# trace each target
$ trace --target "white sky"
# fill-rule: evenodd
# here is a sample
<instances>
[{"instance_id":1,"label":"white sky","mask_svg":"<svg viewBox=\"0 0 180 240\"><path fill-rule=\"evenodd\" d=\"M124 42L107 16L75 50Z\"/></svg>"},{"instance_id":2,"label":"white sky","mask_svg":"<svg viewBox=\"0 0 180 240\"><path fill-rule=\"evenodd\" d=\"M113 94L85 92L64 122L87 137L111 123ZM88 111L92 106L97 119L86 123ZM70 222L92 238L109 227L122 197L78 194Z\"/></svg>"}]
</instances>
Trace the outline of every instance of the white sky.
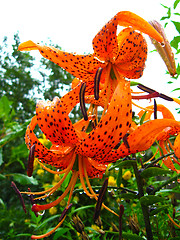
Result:
<instances>
[{"instance_id":1,"label":"white sky","mask_svg":"<svg viewBox=\"0 0 180 240\"><path fill-rule=\"evenodd\" d=\"M49 1L43 0L33 0L29 1L21 0L7 0L1 2L0 17L0 40L5 36L13 36L18 30L21 41L34 40L32 41L47 43L50 38L54 44L58 44L63 50L71 52L84 53L92 52L92 40L98 31L118 12L124 10L132 11L147 20L147 21L155 19L159 21L161 17L166 15L167 10L163 8L160 4L161 3L170 7L174 1L170 0L124 0L75 0L53 0ZM145 85L170 96L178 97L180 94L177 90L173 95L170 90L179 87L176 79L174 84L169 85L165 84L171 79L169 75L165 75L166 68L160 57L157 53L153 52L148 55L148 59L143 77L138 81ZM167 29L166 33L169 40L173 39L175 29ZM149 51L154 49L147 36L146 38L149 44ZM179 106L175 104L171 104L171 109Z\"/></svg>"}]
</instances>

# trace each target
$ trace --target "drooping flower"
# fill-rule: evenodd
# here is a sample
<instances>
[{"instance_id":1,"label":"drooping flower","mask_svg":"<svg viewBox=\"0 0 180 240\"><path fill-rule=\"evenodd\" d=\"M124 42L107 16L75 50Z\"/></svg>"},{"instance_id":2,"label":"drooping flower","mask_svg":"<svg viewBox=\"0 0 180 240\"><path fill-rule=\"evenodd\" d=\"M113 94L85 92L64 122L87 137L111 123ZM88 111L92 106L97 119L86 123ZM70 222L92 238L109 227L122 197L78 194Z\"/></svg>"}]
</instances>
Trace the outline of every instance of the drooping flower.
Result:
<instances>
[{"instance_id":1,"label":"drooping flower","mask_svg":"<svg viewBox=\"0 0 180 240\"><path fill-rule=\"evenodd\" d=\"M34 195L43 195L33 200L45 198L54 193L61 185L66 178L70 171L72 171L72 176L68 186L61 196L54 201L43 205L37 204L33 204L32 209L36 214L41 211L49 209L56 206L58 204L69 194L66 210L65 212L69 209L71 199L77 179L79 178L83 188L87 195L92 198L98 199L97 195L93 190L90 184L88 177L91 178L97 177L101 178L106 169L107 163L106 161L99 162L99 159L103 159L119 142L127 132L131 125L132 114L131 113L131 102L130 85L128 81L124 80L119 82L111 100L110 104L106 113L91 131L87 134L86 130L90 122L95 120L94 116L90 115L89 114L87 122L83 119L73 124L72 123L68 115L79 100L80 84L60 99L56 96L53 101L38 101L36 108L36 115L32 118L31 122L27 128L25 139L27 145L30 150L30 161L29 165L30 169L30 173L32 173L32 156L39 158L38 162L43 168L51 173L60 175L64 174L57 184L51 188L41 192L21 192L24 193ZM35 135L34 130L37 124L46 137L52 144L49 150L41 141ZM61 170L59 171L55 171L48 168L43 164L46 163ZM52 231L48 233L40 236L32 236L32 239L39 239L48 236ZM62 224L65 214L63 212L63 217L58 225L53 229L55 230ZM85 180L89 189L86 188ZM105 205L104 207L108 209Z\"/></svg>"},{"instance_id":2,"label":"drooping flower","mask_svg":"<svg viewBox=\"0 0 180 240\"><path fill-rule=\"evenodd\" d=\"M179 157L178 150L177 151L179 144L179 136L178 136L180 132L180 127L178 126L169 126L165 128L159 133L159 134L156 139L158 144L158 147L156 152L153 157L159 152L160 156L165 155L170 152L174 150L177 157ZM174 116L173 115L170 110L163 105L161 104L157 104L156 109L156 111L161 113L163 119L170 119L175 120ZM174 162L180 165L180 162L173 156L167 156L162 160L165 165L166 166L170 169L177 172L180 172L180 170L176 169L173 163ZM144 122L149 120L151 119L152 111L150 111L154 109L154 106L152 105L146 108L147 111L144 120ZM175 146L174 147L171 141L170 142L170 137L172 137L173 136L177 136L175 142ZM141 110L138 115L139 115L140 118L144 114L144 110Z\"/></svg>"},{"instance_id":3,"label":"drooping flower","mask_svg":"<svg viewBox=\"0 0 180 240\"><path fill-rule=\"evenodd\" d=\"M78 55L71 53L65 52L53 47L42 46L31 41L23 42L18 48L20 51L39 50L42 56L52 61L82 81L88 83L94 91L94 95L96 100L104 95L108 102L119 80L125 77L131 79L136 79L141 77L144 69L147 55L147 44L142 34L134 30L138 30L146 34L157 41L163 43L163 37L146 21L134 13L127 11L123 11L116 14L98 33L94 38L92 43L93 45L94 53L87 55ZM127 27L117 35L117 27L118 25Z\"/></svg>"}]
</instances>

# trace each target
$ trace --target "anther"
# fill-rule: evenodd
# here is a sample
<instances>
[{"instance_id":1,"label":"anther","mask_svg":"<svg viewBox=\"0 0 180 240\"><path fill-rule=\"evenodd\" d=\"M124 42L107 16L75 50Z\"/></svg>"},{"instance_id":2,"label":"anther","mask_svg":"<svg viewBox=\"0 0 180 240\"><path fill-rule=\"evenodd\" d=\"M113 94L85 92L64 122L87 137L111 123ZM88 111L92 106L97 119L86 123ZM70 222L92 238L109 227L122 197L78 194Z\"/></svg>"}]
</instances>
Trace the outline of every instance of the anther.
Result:
<instances>
[{"instance_id":1,"label":"anther","mask_svg":"<svg viewBox=\"0 0 180 240\"><path fill-rule=\"evenodd\" d=\"M157 104L155 98L154 101L154 119L157 119Z\"/></svg>"},{"instance_id":2,"label":"anther","mask_svg":"<svg viewBox=\"0 0 180 240\"><path fill-rule=\"evenodd\" d=\"M93 217L95 222L99 217L100 215L100 213L101 208L105 195L108 185L108 178L106 178L100 190L96 206L94 215Z\"/></svg>"},{"instance_id":3,"label":"anther","mask_svg":"<svg viewBox=\"0 0 180 240\"><path fill-rule=\"evenodd\" d=\"M79 96L80 102L80 108L83 115L85 121L89 120L88 119L87 110L86 112L85 103L85 95L86 83L82 83L80 90Z\"/></svg>"},{"instance_id":4,"label":"anther","mask_svg":"<svg viewBox=\"0 0 180 240\"><path fill-rule=\"evenodd\" d=\"M95 100L98 100L99 98L99 85L102 72L103 68L98 68L95 75L94 80L94 94Z\"/></svg>"},{"instance_id":5,"label":"anther","mask_svg":"<svg viewBox=\"0 0 180 240\"><path fill-rule=\"evenodd\" d=\"M35 148L35 144L31 146L28 159L27 174L30 178L31 177L33 172L34 157Z\"/></svg>"},{"instance_id":6,"label":"anther","mask_svg":"<svg viewBox=\"0 0 180 240\"><path fill-rule=\"evenodd\" d=\"M68 211L72 206L72 203L70 204L66 207L65 208L62 213L59 219L59 222L61 222L66 215Z\"/></svg>"},{"instance_id":7,"label":"anther","mask_svg":"<svg viewBox=\"0 0 180 240\"><path fill-rule=\"evenodd\" d=\"M123 138L123 141L126 147L129 148L130 148L127 138L128 136L126 133Z\"/></svg>"},{"instance_id":8,"label":"anther","mask_svg":"<svg viewBox=\"0 0 180 240\"><path fill-rule=\"evenodd\" d=\"M14 182L12 180L11 185L11 186L17 194L20 200L22 206L25 213L27 212L26 209L25 205L24 200L19 190Z\"/></svg>"}]
</instances>

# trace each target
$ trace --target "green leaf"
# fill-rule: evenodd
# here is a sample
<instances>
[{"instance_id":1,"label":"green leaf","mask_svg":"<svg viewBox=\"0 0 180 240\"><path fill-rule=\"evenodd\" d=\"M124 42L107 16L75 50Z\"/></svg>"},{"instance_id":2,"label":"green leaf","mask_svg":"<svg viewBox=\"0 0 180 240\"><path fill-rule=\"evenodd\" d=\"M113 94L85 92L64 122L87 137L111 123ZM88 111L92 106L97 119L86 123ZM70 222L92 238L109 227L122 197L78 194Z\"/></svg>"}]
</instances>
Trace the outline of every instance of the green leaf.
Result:
<instances>
[{"instance_id":1,"label":"green leaf","mask_svg":"<svg viewBox=\"0 0 180 240\"><path fill-rule=\"evenodd\" d=\"M28 184L38 185L38 181L34 178L32 177L34 176L30 177L29 177L23 174L16 173L12 175L14 176L13 177L14 181L15 181L21 184L22 185L30 185Z\"/></svg>"},{"instance_id":2,"label":"green leaf","mask_svg":"<svg viewBox=\"0 0 180 240\"><path fill-rule=\"evenodd\" d=\"M158 176L166 174L171 174L172 172L168 170L163 169L158 167L150 167L146 169L141 172L141 176L144 178L148 178L156 176Z\"/></svg>"},{"instance_id":3,"label":"green leaf","mask_svg":"<svg viewBox=\"0 0 180 240\"><path fill-rule=\"evenodd\" d=\"M175 0L174 4L173 5L174 10L175 9L179 3L180 1L180 0Z\"/></svg>"},{"instance_id":4,"label":"green leaf","mask_svg":"<svg viewBox=\"0 0 180 240\"><path fill-rule=\"evenodd\" d=\"M67 228L61 228L63 227L59 228L58 229L55 234L53 238L53 240L55 240L59 239L59 237L63 235L71 229Z\"/></svg>"},{"instance_id":5,"label":"green leaf","mask_svg":"<svg viewBox=\"0 0 180 240\"><path fill-rule=\"evenodd\" d=\"M142 116L140 120L140 125L142 125L144 121L147 111L145 111Z\"/></svg>"},{"instance_id":6,"label":"green leaf","mask_svg":"<svg viewBox=\"0 0 180 240\"><path fill-rule=\"evenodd\" d=\"M134 160L123 160L119 161L115 164L111 166L108 170L109 171L110 171L116 168L126 166L132 166L134 162Z\"/></svg>"},{"instance_id":7,"label":"green leaf","mask_svg":"<svg viewBox=\"0 0 180 240\"><path fill-rule=\"evenodd\" d=\"M180 33L180 22L172 21L175 26L177 31Z\"/></svg>"},{"instance_id":8,"label":"green leaf","mask_svg":"<svg viewBox=\"0 0 180 240\"><path fill-rule=\"evenodd\" d=\"M132 240L143 240L145 239L135 234L128 233L124 233L123 231L122 235L123 239Z\"/></svg>"},{"instance_id":9,"label":"green leaf","mask_svg":"<svg viewBox=\"0 0 180 240\"><path fill-rule=\"evenodd\" d=\"M175 36L171 42L170 41L171 46L177 50L178 50L180 40L180 36Z\"/></svg>"},{"instance_id":10,"label":"green leaf","mask_svg":"<svg viewBox=\"0 0 180 240\"><path fill-rule=\"evenodd\" d=\"M123 198L128 200L131 199L138 199L139 198L138 195L131 193L121 193L123 194L119 194L118 197Z\"/></svg>"},{"instance_id":11,"label":"green leaf","mask_svg":"<svg viewBox=\"0 0 180 240\"><path fill-rule=\"evenodd\" d=\"M0 180L3 180L7 178L2 174L0 174Z\"/></svg>"},{"instance_id":12,"label":"green leaf","mask_svg":"<svg viewBox=\"0 0 180 240\"><path fill-rule=\"evenodd\" d=\"M158 202L163 202L165 199L161 197L157 196L150 195L148 196L144 196L140 198L140 203L143 205L148 206Z\"/></svg>"},{"instance_id":13,"label":"green leaf","mask_svg":"<svg viewBox=\"0 0 180 240\"><path fill-rule=\"evenodd\" d=\"M3 163L3 159L2 149L2 147L0 150L0 167Z\"/></svg>"},{"instance_id":14,"label":"green leaf","mask_svg":"<svg viewBox=\"0 0 180 240\"><path fill-rule=\"evenodd\" d=\"M168 239L171 240L180 240L180 236L176 237L175 237Z\"/></svg>"},{"instance_id":15,"label":"green leaf","mask_svg":"<svg viewBox=\"0 0 180 240\"><path fill-rule=\"evenodd\" d=\"M83 206L75 209L72 213L74 214L76 212L90 208L94 208L96 206L92 205L86 205L88 206Z\"/></svg>"},{"instance_id":16,"label":"green leaf","mask_svg":"<svg viewBox=\"0 0 180 240\"><path fill-rule=\"evenodd\" d=\"M165 205L160 207L159 207L150 212L150 216L156 215L158 213L164 210L168 210L166 209L169 208L169 205Z\"/></svg>"},{"instance_id":17,"label":"green leaf","mask_svg":"<svg viewBox=\"0 0 180 240\"><path fill-rule=\"evenodd\" d=\"M134 81L130 81L130 86L138 86L136 85L141 84L139 83Z\"/></svg>"}]
</instances>

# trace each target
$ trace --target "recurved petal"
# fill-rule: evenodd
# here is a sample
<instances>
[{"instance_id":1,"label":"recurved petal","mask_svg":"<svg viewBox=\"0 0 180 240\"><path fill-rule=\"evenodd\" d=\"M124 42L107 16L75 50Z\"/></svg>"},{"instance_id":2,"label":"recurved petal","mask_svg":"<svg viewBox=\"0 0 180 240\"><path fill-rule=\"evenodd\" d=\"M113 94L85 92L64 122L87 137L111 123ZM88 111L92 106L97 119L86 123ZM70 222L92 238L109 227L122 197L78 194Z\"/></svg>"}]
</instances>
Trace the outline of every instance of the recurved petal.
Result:
<instances>
[{"instance_id":1,"label":"recurved petal","mask_svg":"<svg viewBox=\"0 0 180 240\"><path fill-rule=\"evenodd\" d=\"M18 50L23 51L35 50L39 50L40 53L43 57L48 59L64 69L68 72L72 74L74 76L78 78L83 79L83 81L87 81L90 77L91 80L94 79L95 74L97 69L104 66L104 64L95 59L93 55L77 55L75 54L62 51L54 47L50 46L42 46L31 41L27 41L19 45L19 46Z\"/></svg>"},{"instance_id":2,"label":"recurved petal","mask_svg":"<svg viewBox=\"0 0 180 240\"><path fill-rule=\"evenodd\" d=\"M168 128L166 127L179 128L180 126L180 122L177 121L172 119L156 119L147 122L138 127L129 135L127 139L129 145L129 149L123 142L117 150L112 150L112 152L103 160L108 162L115 161L120 158L124 157L131 154L147 150L154 142L163 129Z\"/></svg>"},{"instance_id":3,"label":"recurved petal","mask_svg":"<svg viewBox=\"0 0 180 240\"><path fill-rule=\"evenodd\" d=\"M173 119L175 120L174 116L173 115L170 110L163 105L161 104L157 104L157 111L162 113L163 118ZM146 121L150 119L153 112L152 111L148 111L146 114L144 121ZM141 110L138 114L139 118L141 118L145 111L143 110ZM154 109L154 105L153 105L146 107L147 109L152 110Z\"/></svg>"},{"instance_id":4,"label":"recurved petal","mask_svg":"<svg viewBox=\"0 0 180 240\"><path fill-rule=\"evenodd\" d=\"M118 38L119 53L116 59L116 66L119 72L124 76L128 78L135 79L139 78L142 76L144 68L145 68L145 63L147 56L147 44L144 38L141 34L134 31L135 30L131 28L127 28L122 31L119 34L117 38Z\"/></svg>"},{"instance_id":5,"label":"recurved petal","mask_svg":"<svg viewBox=\"0 0 180 240\"><path fill-rule=\"evenodd\" d=\"M89 133L87 138L83 140L78 144L76 149L77 153L93 158L103 159L111 150L111 149L115 147L126 133L131 125L132 114L131 105L130 82L123 80L119 82L113 95L108 109L106 114L102 118L94 130Z\"/></svg>"},{"instance_id":6,"label":"recurved petal","mask_svg":"<svg viewBox=\"0 0 180 240\"><path fill-rule=\"evenodd\" d=\"M59 144L65 143L68 145L72 145L76 143L78 141L78 137L71 121L68 115L68 112L65 111L64 105L58 97L55 97L53 101L40 101L37 103L36 110L37 122L42 131L50 141L54 144L61 145Z\"/></svg>"},{"instance_id":7,"label":"recurved petal","mask_svg":"<svg viewBox=\"0 0 180 240\"><path fill-rule=\"evenodd\" d=\"M26 132L25 139L25 143L30 150L31 146L35 145L35 149L34 153L35 157L39 158L43 163L46 163L56 167L64 169L65 168L68 166L72 158L73 152L74 151L68 151L67 155L62 147L61 151L59 148L59 151L52 151L48 149L39 141L34 132L33 132L37 124L37 120L36 116L32 118L31 122L28 126Z\"/></svg>"},{"instance_id":8,"label":"recurved petal","mask_svg":"<svg viewBox=\"0 0 180 240\"><path fill-rule=\"evenodd\" d=\"M176 156L180 159L180 135L179 133L174 142L174 151Z\"/></svg>"},{"instance_id":9,"label":"recurved petal","mask_svg":"<svg viewBox=\"0 0 180 240\"><path fill-rule=\"evenodd\" d=\"M145 20L139 16L129 11L122 11L118 13L117 13L116 17L120 26L129 27L133 27L133 28L142 32L148 35L157 41L162 43L163 41L163 39L161 35Z\"/></svg>"},{"instance_id":10,"label":"recurved petal","mask_svg":"<svg viewBox=\"0 0 180 240\"><path fill-rule=\"evenodd\" d=\"M116 34L118 22L116 18L117 17L113 17L96 35L93 40L92 44L93 44L94 53L97 58L102 61L105 61L109 59L109 58L112 59L117 56L118 50L117 38Z\"/></svg>"},{"instance_id":11,"label":"recurved petal","mask_svg":"<svg viewBox=\"0 0 180 240\"><path fill-rule=\"evenodd\" d=\"M84 157L83 161L84 160L85 161L87 173L88 177L93 178L102 178L103 175L106 170L107 166L103 164L99 164L98 162L93 160L94 159Z\"/></svg>"}]
</instances>

